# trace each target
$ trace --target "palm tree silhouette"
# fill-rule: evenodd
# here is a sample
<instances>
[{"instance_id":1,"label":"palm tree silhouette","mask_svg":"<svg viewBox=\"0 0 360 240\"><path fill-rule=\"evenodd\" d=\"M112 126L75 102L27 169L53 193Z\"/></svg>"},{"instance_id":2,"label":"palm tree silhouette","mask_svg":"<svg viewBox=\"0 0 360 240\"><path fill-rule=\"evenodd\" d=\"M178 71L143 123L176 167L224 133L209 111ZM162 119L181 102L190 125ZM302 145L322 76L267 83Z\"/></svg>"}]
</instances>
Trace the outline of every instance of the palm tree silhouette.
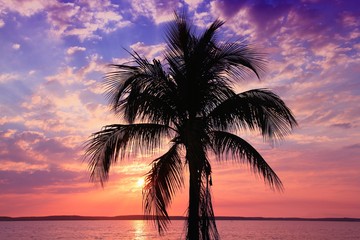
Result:
<instances>
[{"instance_id":1,"label":"palm tree silhouette","mask_svg":"<svg viewBox=\"0 0 360 240\"><path fill-rule=\"evenodd\" d=\"M258 152L247 142L236 134L243 129L258 130L266 140L278 140L288 134L297 123L291 111L277 95L266 89L256 89L240 93L234 93L233 84L251 73L259 77L265 66L261 55L242 42L222 42L217 39L216 32L224 23L217 19L201 34L197 34L184 15L176 15L167 32L167 48L164 54L166 65L155 59L150 62L135 52L131 53L134 63L122 65L112 64L114 70L105 76L105 83L107 95L113 110L116 114L121 114L126 124L106 125L101 131L94 133L87 143L85 156L88 158L92 179L104 183L108 178L110 166L119 160L129 156L129 149L140 148L150 151L163 145L164 140L169 140L169 151L152 161L152 169L147 173L143 193L143 201L144 213L154 221L160 234L165 231L170 220L167 209L177 191L184 186L183 171L186 166L189 172L189 201L186 238L192 240L203 239L219 239L219 235L216 227L210 191L212 183L211 166L208 153L212 151L219 160L229 158L242 163L247 163L252 171L261 176L272 189L282 190L283 186L279 178Z\"/></svg>"}]
</instances>

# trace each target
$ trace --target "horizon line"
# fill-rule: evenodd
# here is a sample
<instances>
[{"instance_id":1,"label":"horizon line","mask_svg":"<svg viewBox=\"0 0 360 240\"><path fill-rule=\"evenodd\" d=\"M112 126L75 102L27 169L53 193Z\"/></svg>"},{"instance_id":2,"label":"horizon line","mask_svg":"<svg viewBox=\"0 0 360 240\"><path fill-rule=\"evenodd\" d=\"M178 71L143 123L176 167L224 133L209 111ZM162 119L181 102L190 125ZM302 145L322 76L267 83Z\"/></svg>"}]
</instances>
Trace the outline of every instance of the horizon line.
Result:
<instances>
[{"instance_id":1,"label":"horizon line","mask_svg":"<svg viewBox=\"0 0 360 240\"><path fill-rule=\"evenodd\" d=\"M0 221L66 221L97 220L152 220L154 216L146 215L140 215L135 214L133 215L128 215L106 216L93 216L71 215L59 215L37 216L22 216L18 217L0 216ZM255 220L278 221L339 221L356 222L360 222L360 218L346 217L308 217L255 217L233 216L215 216L215 220ZM169 220L186 220L187 216L169 216Z\"/></svg>"}]
</instances>

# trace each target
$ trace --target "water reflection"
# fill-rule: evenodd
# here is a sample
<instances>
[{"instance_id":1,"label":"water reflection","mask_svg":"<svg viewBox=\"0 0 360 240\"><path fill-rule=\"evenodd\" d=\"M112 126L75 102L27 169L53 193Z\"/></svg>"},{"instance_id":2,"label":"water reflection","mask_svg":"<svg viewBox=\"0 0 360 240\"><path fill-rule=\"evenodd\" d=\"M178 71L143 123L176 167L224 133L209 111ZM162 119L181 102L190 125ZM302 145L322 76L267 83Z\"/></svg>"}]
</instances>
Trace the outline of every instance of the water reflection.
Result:
<instances>
[{"instance_id":1,"label":"water reflection","mask_svg":"<svg viewBox=\"0 0 360 240\"><path fill-rule=\"evenodd\" d=\"M115 239L134 240L176 240L185 238L184 225L184 221L172 221L171 225L164 236L160 237L153 226L145 221L122 221L118 220L100 221L92 220L90 221L16 221L12 222L0 221L0 239L34 239L38 240L59 239L73 239L90 240L99 239L110 240ZM282 240L334 240L343 239L350 240L360 239L360 231L359 222L318 222L296 221L218 221L218 227L222 240L232 240L236 239L249 240L281 239Z\"/></svg>"},{"instance_id":2,"label":"water reflection","mask_svg":"<svg viewBox=\"0 0 360 240\"><path fill-rule=\"evenodd\" d=\"M146 234L146 230L145 221L139 220L135 220L134 222L133 220L134 236L134 240L147 240Z\"/></svg>"}]
</instances>

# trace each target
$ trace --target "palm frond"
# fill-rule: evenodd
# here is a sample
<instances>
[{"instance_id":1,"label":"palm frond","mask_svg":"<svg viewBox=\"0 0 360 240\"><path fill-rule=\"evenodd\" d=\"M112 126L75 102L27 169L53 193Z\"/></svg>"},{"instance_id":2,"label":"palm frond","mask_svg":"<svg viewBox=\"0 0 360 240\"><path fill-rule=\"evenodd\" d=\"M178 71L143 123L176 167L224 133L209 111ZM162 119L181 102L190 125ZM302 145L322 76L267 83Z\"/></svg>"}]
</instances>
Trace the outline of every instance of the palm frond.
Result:
<instances>
[{"instance_id":1,"label":"palm frond","mask_svg":"<svg viewBox=\"0 0 360 240\"><path fill-rule=\"evenodd\" d=\"M169 23L166 35L167 44L169 49L168 52L172 52L173 56L183 57L185 60L188 56L188 52L192 47L194 39L192 26L187 23L189 22L185 13L181 14L175 14L175 20Z\"/></svg>"},{"instance_id":2,"label":"palm frond","mask_svg":"<svg viewBox=\"0 0 360 240\"><path fill-rule=\"evenodd\" d=\"M168 102L166 97L159 95L155 95L146 91L138 94L138 96L132 101L128 101L126 109L132 110L134 115L139 121L144 122L149 122L161 124L170 126L177 121L178 117L178 113L176 108L173 104Z\"/></svg>"},{"instance_id":3,"label":"palm frond","mask_svg":"<svg viewBox=\"0 0 360 240\"><path fill-rule=\"evenodd\" d=\"M105 87L106 95L113 110L117 113L123 113L125 118L128 122L133 123L138 114L146 115L146 113L142 112L141 104L138 103L138 96L145 91L150 94L159 98L166 104L175 105L170 103L172 98L168 96L173 96L175 87L170 78L166 74L159 60L155 60L151 63L146 59L142 58L137 52L131 53L134 60L134 66L124 65L111 65L115 70L109 73L105 77Z\"/></svg>"},{"instance_id":4,"label":"palm frond","mask_svg":"<svg viewBox=\"0 0 360 240\"><path fill-rule=\"evenodd\" d=\"M261 155L257 152L255 148L251 146L248 142L241 138L233 134L227 132L219 131L215 131L211 133L212 137L212 147L219 160L223 157L230 157L233 159L242 163L247 163L252 171L262 177L267 184L273 189L281 191L283 190L283 186L281 181L277 175L267 163Z\"/></svg>"},{"instance_id":5,"label":"palm frond","mask_svg":"<svg viewBox=\"0 0 360 240\"><path fill-rule=\"evenodd\" d=\"M188 25L186 17L182 15L176 16L176 20L173 22L167 35L169 48L165 55L170 67L170 73L177 85L180 101L184 109L180 111L192 116L204 115L210 111L221 102L230 96L231 89L230 84L234 79L243 78L250 72L254 73L258 78L265 68L265 62L262 54L258 54L253 48L243 42L229 43L218 43L216 37L216 31L222 26L224 22L217 20L213 22L209 28L208 27L200 37L196 36Z\"/></svg>"},{"instance_id":6,"label":"palm frond","mask_svg":"<svg viewBox=\"0 0 360 240\"><path fill-rule=\"evenodd\" d=\"M120 108L124 102L123 99L130 91L133 84L136 83L140 85L142 81L144 81L147 79L145 74L141 73L139 66L132 66L120 64L112 64L109 66L115 70L107 73L104 78L105 80L104 84L106 97L109 101L109 105L111 106L115 113L119 113L121 110Z\"/></svg>"},{"instance_id":7,"label":"palm frond","mask_svg":"<svg viewBox=\"0 0 360 240\"><path fill-rule=\"evenodd\" d=\"M205 48L210 47L213 49L213 48L217 42L216 35L217 32L216 32L224 23L224 21L217 19L204 31L204 33L199 38L197 45L197 49L202 50ZM199 53L197 54L201 55L203 54Z\"/></svg>"},{"instance_id":8,"label":"palm frond","mask_svg":"<svg viewBox=\"0 0 360 240\"><path fill-rule=\"evenodd\" d=\"M290 133L293 128L297 125L297 123L291 111L281 99L277 95L270 91L265 89L256 89L244 92L229 98L214 109L207 117L209 123L215 128L224 130L233 127L237 127L241 129L259 130L265 139L272 140L282 139L286 135Z\"/></svg>"},{"instance_id":9,"label":"palm frond","mask_svg":"<svg viewBox=\"0 0 360 240\"><path fill-rule=\"evenodd\" d=\"M265 71L266 67L266 62L264 59L264 54L259 53L255 48L244 42L231 42L227 43L219 44L218 49L215 53L212 64L213 68L218 70L229 75L230 77L243 79L251 72L255 73L259 79L261 75Z\"/></svg>"},{"instance_id":10,"label":"palm frond","mask_svg":"<svg viewBox=\"0 0 360 240\"><path fill-rule=\"evenodd\" d=\"M146 183L143 192L143 205L145 216L151 216L157 227L159 233L162 233L167 227L170 220L167 211L167 209L176 191L183 187L183 168L179 152L179 145L175 144L166 153L152 162L152 168L146 176Z\"/></svg>"},{"instance_id":11,"label":"palm frond","mask_svg":"<svg viewBox=\"0 0 360 240\"><path fill-rule=\"evenodd\" d=\"M212 79L212 80L205 84L201 84L201 87L199 87L198 94L199 98L198 102L198 106L196 110L197 116L200 116L205 117L213 111L216 107L229 98L235 95L236 94L228 84L219 77L218 79Z\"/></svg>"},{"instance_id":12,"label":"palm frond","mask_svg":"<svg viewBox=\"0 0 360 240\"><path fill-rule=\"evenodd\" d=\"M105 126L102 130L93 134L90 139L86 142L85 147L86 148L85 157L88 160L91 173L91 179L94 181L98 181L102 184L107 180L110 166L119 159L123 159L126 155L126 153L130 154L131 149L135 147L142 148L147 151L157 148L161 145L161 136L166 136L169 134L170 128L164 125L152 124L132 124L128 125L116 124Z\"/></svg>"},{"instance_id":13,"label":"palm frond","mask_svg":"<svg viewBox=\"0 0 360 240\"><path fill-rule=\"evenodd\" d=\"M168 45L168 49L165 55L167 61L170 67L169 71L175 82L178 90L178 95L179 101L183 115L191 116L195 116L201 113L205 109L217 104L224 92L220 90L228 90L228 86L224 87L218 85L214 88L206 83L214 78L206 67L208 61L212 58L214 50L216 52L216 30L224 24L219 20L214 21L209 28L205 30L201 36L196 36L192 30L188 25L186 15L176 15L176 19L172 24L167 35ZM211 92L215 89L219 90L216 93ZM212 93L213 95L209 97Z\"/></svg>"}]
</instances>

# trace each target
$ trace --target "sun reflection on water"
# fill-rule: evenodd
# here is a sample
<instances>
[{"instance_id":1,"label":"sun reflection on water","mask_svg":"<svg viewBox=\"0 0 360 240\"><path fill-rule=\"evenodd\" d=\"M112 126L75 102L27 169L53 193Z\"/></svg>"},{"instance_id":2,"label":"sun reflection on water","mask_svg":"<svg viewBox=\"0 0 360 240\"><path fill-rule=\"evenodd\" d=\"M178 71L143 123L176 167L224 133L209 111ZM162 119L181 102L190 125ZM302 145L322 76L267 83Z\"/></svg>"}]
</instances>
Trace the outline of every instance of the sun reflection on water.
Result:
<instances>
[{"instance_id":1,"label":"sun reflection on water","mask_svg":"<svg viewBox=\"0 0 360 240\"><path fill-rule=\"evenodd\" d=\"M134 240L147 240L146 233L146 229L145 222L141 220L135 220L137 221L133 221L134 235Z\"/></svg>"}]
</instances>

